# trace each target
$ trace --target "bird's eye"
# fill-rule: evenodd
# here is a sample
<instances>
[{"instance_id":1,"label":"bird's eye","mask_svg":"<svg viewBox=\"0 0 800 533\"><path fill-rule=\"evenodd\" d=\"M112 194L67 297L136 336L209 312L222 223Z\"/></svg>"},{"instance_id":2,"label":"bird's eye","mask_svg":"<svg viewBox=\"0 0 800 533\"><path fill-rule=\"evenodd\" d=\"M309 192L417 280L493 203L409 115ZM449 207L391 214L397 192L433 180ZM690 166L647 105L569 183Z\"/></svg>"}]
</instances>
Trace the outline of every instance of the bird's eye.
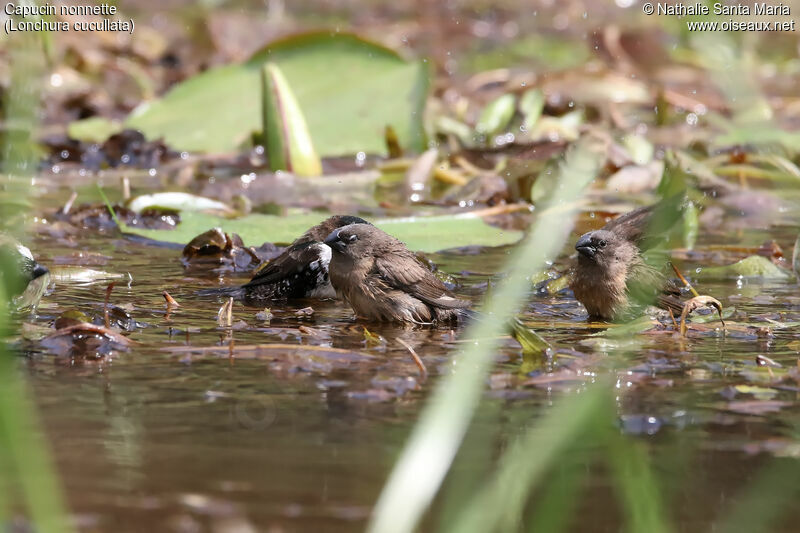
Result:
<instances>
[{"instance_id":1,"label":"bird's eye","mask_svg":"<svg viewBox=\"0 0 800 533\"><path fill-rule=\"evenodd\" d=\"M604 248L607 244L608 243L604 240L600 240L598 244L598 245L600 248Z\"/></svg>"},{"instance_id":2,"label":"bird's eye","mask_svg":"<svg viewBox=\"0 0 800 533\"><path fill-rule=\"evenodd\" d=\"M358 241L358 236L355 234L351 234L351 235L347 237L347 241L350 243L355 242L357 239Z\"/></svg>"}]
</instances>

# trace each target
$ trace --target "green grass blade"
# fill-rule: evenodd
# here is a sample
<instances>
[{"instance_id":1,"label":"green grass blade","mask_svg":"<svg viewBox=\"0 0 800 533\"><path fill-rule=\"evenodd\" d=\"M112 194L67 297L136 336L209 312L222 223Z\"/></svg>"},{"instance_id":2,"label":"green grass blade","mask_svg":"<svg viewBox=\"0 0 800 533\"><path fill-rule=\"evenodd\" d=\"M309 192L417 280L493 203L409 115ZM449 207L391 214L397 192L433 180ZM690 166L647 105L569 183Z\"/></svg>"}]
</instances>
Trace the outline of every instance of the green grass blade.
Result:
<instances>
[{"instance_id":1,"label":"green grass blade","mask_svg":"<svg viewBox=\"0 0 800 533\"><path fill-rule=\"evenodd\" d=\"M618 488L620 498L626 518L626 530L633 533L645 531L652 533L664 533L672 531L664 515L660 490L651 467L648 452L645 444L626 436L613 436L608 442L609 459L612 469L612 477Z\"/></svg>"},{"instance_id":2,"label":"green grass blade","mask_svg":"<svg viewBox=\"0 0 800 533\"><path fill-rule=\"evenodd\" d=\"M502 458L496 474L482 491L465 506L465 510L449 531L461 533L484 533L492 531L511 531L517 528L530 491L553 464L555 459L571 441L589 425L599 412L606 412L608 384L596 384L585 392L562 398L552 410L530 428L525 435L516 442Z\"/></svg>"},{"instance_id":3,"label":"green grass blade","mask_svg":"<svg viewBox=\"0 0 800 533\"><path fill-rule=\"evenodd\" d=\"M789 511L796 503L800 486L797 481L800 470L800 464L795 458L790 459L774 459L763 468L740 492L741 496L734 498L720 527L714 529L723 533L754 533L775 531L779 523L781 511Z\"/></svg>"},{"instance_id":4,"label":"green grass blade","mask_svg":"<svg viewBox=\"0 0 800 533\"><path fill-rule=\"evenodd\" d=\"M9 487L19 485L25 498L32 530L50 533L58 533L72 530L41 428L28 383L20 373L17 358L8 349L7 340L14 332L9 307L9 294L4 283L0 282L0 457L0 465L5 483L0 486L0 500L11 501ZM9 200L0 204L0 218L5 229L13 234L21 232L33 175L39 161L35 140L43 74L45 68L40 35L33 33L23 33L11 39L9 50L12 83L5 95L3 102L6 122L15 126L5 133L0 153L3 171L8 174L1 183ZM0 280L9 279L8 273L17 266L9 261L0 264Z\"/></svg>"},{"instance_id":5,"label":"green grass blade","mask_svg":"<svg viewBox=\"0 0 800 533\"><path fill-rule=\"evenodd\" d=\"M550 202L541 208L526 240L516 251L509 265L507 278L499 285L484 307L485 317L468 329L464 337L474 340L453 361L454 372L441 380L424 410L376 505L367 530L374 533L409 532L414 529L434 497L456 454L482 393L484 380L498 345L497 336L504 331L508 320L527 296L530 275L558 253L572 228L576 202L585 186L594 178L603 157L595 142L588 137L577 143L568 153L560 171L560 187L555 190Z\"/></svg>"}]
</instances>

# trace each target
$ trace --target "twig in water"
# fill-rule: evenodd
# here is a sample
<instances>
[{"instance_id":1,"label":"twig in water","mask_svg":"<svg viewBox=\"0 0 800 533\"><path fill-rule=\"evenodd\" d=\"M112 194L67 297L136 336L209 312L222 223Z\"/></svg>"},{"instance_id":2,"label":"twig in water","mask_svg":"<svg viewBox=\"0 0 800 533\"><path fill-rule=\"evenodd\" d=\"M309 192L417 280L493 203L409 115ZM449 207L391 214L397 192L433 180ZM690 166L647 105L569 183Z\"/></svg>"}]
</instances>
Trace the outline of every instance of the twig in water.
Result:
<instances>
[{"instance_id":1,"label":"twig in water","mask_svg":"<svg viewBox=\"0 0 800 533\"><path fill-rule=\"evenodd\" d=\"M425 366L423 362L412 346L411 346L402 339L398 338L397 341L401 344L408 350L415 362L419 369L421 375L423 379L426 379L428 374Z\"/></svg>"},{"instance_id":2,"label":"twig in water","mask_svg":"<svg viewBox=\"0 0 800 533\"><path fill-rule=\"evenodd\" d=\"M725 323L722 317L722 306L720 302L711 296L697 296L685 302L680 318L680 327L682 336L686 336L687 329L686 324L686 319L689 313L702 306L710 306L716 308L723 327L725 329Z\"/></svg>"},{"instance_id":3,"label":"twig in water","mask_svg":"<svg viewBox=\"0 0 800 533\"><path fill-rule=\"evenodd\" d=\"M67 214L68 214L77 198L78 194L76 191L73 191L70 196L69 198L62 208L62 213L66 215Z\"/></svg>"},{"instance_id":4,"label":"twig in water","mask_svg":"<svg viewBox=\"0 0 800 533\"><path fill-rule=\"evenodd\" d=\"M107 329L111 328L110 327L110 323L108 307L109 306L110 296L116 282L111 282L107 287L105 297L103 310L104 316L104 324Z\"/></svg>"},{"instance_id":5,"label":"twig in water","mask_svg":"<svg viewBox=\"0 0 800 533\"><path fill-rule=\"evenodd\" d=\"M168 308L175 307L180 307L180 305L167 291L163 291L163 293L162 294L166 302L166 304Z\"/></svg>"},{"instance_id":6,"label":"twig in water","mask_svg":"<svg viewBox=\"0 0 800 533\"><path fill-rule=\"evenodd\" d=\"M670 265L675 273L682 282L690 291L694 297L700 296L699 294L677 268L671 261Z\"/></svg>"},{"instance_id":7,"label":"twig in water","mask_svg":"<svg viewBox=\"0 0 800 533\"><path fill-rule=\"evenodd\" d=\"M232 325L232 315L233 299L232 297L222 305L218 312L218 323L220 327L230 328Z\"/></svg>"},{"instance_id":8,"label":"twig in water","mask_svg":"<svg viewBox=\"0 0 800 533\"><path fill-rule=\"evenodd\" d=\"M674 328L678 329L678 325L675 319L672 309L668 309L669 314L672 320Z\"/></svg>"}]
</instances>

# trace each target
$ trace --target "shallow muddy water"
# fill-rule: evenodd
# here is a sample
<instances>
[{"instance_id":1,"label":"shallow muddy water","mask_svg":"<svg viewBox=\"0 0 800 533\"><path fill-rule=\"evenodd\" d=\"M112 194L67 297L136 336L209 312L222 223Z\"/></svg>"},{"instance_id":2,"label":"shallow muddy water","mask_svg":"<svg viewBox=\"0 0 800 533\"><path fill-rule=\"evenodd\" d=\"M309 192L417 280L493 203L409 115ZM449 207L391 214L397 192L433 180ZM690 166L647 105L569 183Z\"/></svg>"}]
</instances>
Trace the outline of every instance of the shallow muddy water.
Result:
<instances>
[{"instance_id":1,"label":"shallow muddy water","mask_svg":"<svg viewBox=\"0 0 800 533\"><path fill-rule=\"evenodd\" d=\"M368 325L385 342L369 343L347 307L337 302L292 302L275 306L269 324L255 316L261 309L235 304L232 331L216 326L220 299L198 297L196 291L217 282L212 274L187 274L179 260L180 249L148 245L121 237L87 234L72 245L39 234L31 244L44 264L64 266L88 261L75 253L93 252L92 269L127 275L114 286L110 304L124 307L138 324L129 335L135 345L102 358L55 356L35 341L20 342L26 356L18 360L30 379L69 504L82 531L360 531L437 378L450 370L449 355L458 348L460 331ZM726 334L714 319L682 338L669 327L617 338L598 337L569 292L546 296L533 290L523 317L556 347L550 360L523 361L518 343L507 337L497 357L483 402L441 496L423 528L432 530L454 505L448 494L479 486L492 467L492 458L563 395L578 394L593 380L610 376L615 388L618 428L647 445L677 531L706 531L733 515L740 500L765 477L772 488L795 478L796 462L775 456L797 456L798 390L795 373L800 342L796 327L776 328L769 320L790 324L800 318L800 298L795 281L758 282L730 279L696 283L698 289L737 309ZM577 442L568 459L582 468L583 490L568 520L574 530L618 531L622 520L605 466L589 458L593 444ZM477 253L442 253L429 257L459 282L458 293L478 300L507 257L508 249L487 249ZM56 281L31 323L48 327L64 310L75 309L100 317L108 280L81 281ZM791 531L800 511L790 505L774 525L780 530ZM772 379L754 360L760 353L783 365ZM400 340L415 348L431 375L424 379ZM791 249L793 230L787 227L770 233L786 251ZM534 500L534 504L560 476L565 465L556 465ZM738 385L756 385L770 390L760 397L733 389ZM167 312L162 292L167 290L181 305ZM295 311L310 304L313 316L299 319ZM743 238L759 245L765 234L752 232ZM681 261L685 273L699 265ZM794 494L794 482L781 495ZM489 454L476 443L489 443ZM226 276L229 283L246 278Z\"/></svg>"}]
</instances>

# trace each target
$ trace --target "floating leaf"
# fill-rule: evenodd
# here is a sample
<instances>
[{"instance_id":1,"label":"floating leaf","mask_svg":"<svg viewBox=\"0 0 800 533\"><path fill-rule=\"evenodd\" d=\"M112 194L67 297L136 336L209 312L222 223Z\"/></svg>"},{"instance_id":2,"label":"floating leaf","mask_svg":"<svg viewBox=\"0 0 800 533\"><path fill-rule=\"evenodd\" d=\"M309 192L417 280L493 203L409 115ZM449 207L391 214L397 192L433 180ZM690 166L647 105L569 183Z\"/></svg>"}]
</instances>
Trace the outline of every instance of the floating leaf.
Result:
<instances>
[{"instance_id":1,"label":"floating leaf","mask_svg":"<svg viewBox=\"0 0 800 533\"><path fill-rule=\"evenodd\" d=\"M763 415L769 413L777 412L786 407L794 405L793 402L770 400L742 400L740 401L732 401L727 403L726 408L731 411L748 415Z\"/></svg>"},{"instance_id":2,"label":"floating leaf","mask_svg":"<svg viewBox=\"0 0 800 533\"><path fill-rule=\"evenodd\" d=\"M570 141L578 139L580 134L579 128L584 122L584 114L582 110L576 110L557 117L545 116L540 118L529 133L530 140L537 140L550 139L548 140L562 139Z\"/></svg>"},{"instance_id":3,"label":"floating leaf","mask_svg":"<svg viewBox=\"0 0 800 533\"><path fill-rule=\"evenodd\" d=\"M647 85L640 80L612 72L592 75L583 72L575 71L574 72L550 79L543 84L543 89L547 95L561 94L563 98L570 98L581 104L606 105L610 102L637 104L651 104L654 100Z\"/></svg>"},{"instance_id":4,"label":"floating leaf","mask_svg":"<svg viewBox=\"0 0 800 533\"><path fill-rule=\"evenodd\" d=\"M113 135L122 131L124 127L120 122L101 117L93 117L70 123L67 130L70 138L83 140L89 142L101 143Z\"/></svg>"},{"instance_id":5,"label":"floating leaf","mask_svg":"<svg viewBox=\"0 0 800 533\"><path fill-rule=\"evenodd\" d=\"M542 114L545 103L545 98L543 92L538 89L530 89L521 96L519 103L519 108L524 118L522 125L526 131L530 131L533 126L537 123Z\"/></svg>"},{"instance_id":6,"label":"floating leaf","mask_svg":"<svg viewBox=\"0 0 800 533\"><path fill-rule=\"evenodd\" d=\"M373 333L369 331L365 326L363 329L364 336L364 340L367 346L376 346L385 345L386 341L384 337L378 334Z\"/></svg>"},{"instance_id":7,"label":"floating leaf","mask_svg":"<svg viewBox=\"0 0 800 533\"><path fill-rule=\"evenodd\" d=\"M232 209L224 203L208 198L181 192L165 192L139 196L131 200L127 205L129 209L137 213L149 208L162 208L173 209L179 211L217 211L225 213L231 213Z\"/></svg>"},{"instance_id":8,"label":"floating leaf","mask_svg":"<svg viewBox=\"0 0 800 533\"><path fill-rule=\"evenodd\" d=\"M754 277L773 279L787 279L791 277L790 273L784 269L779 267L763 256L750 256L733 264L724 266L703 268L697 275L706 278Z\"/></svg>"},{"instance_id":9,"label":"floating leaf","mask_svg":"<svg viewBox=\"0 0 800 533\"><path fill-rule=\"evenodd\" d=\"M611 327L605 331L593 334L590 336L598 336L617 339L627 339L635 335L649 330L658 325L658 322L647 316L642 316L632 321L622 325Z\"/></svg>"},{"instance_id":10,"label":"floating leaf","mask_svg":"<svg viewBox=\"0 0 800 533\"><path fill-rule=\"evenodd\" d=\"M322 173L321 161L315 151L305 119L294 94L278 66L268 61L262 69L262 129L263 141L267 149L270 167L273 171L286 170L300 176L316 176Z\"/></svg>"},{"instance_id":11,"label":"floating leaf","mask_svg":"<svg viewBox=\"0 0 800 533\"><path fill-rule=\"evenodd\" d=\"M624 136L621 143L627 151L632 161L638 165L646 165L652 160L655 150L652 144L644 136L631 134Z\"/></svg>"},{"instance_id":12,"label":"floating leaf","mask_svg":"<svg viewBox=\"0 0 800 533\"><path fill-rule=\"evenodd\" d=\"M141 130L150 139L162 138L175 150L220 152L236 150L261 128L261 69L267 61L277 64L291 87L304 114L317 153L321 156L349 155L359 152L386 154L386 148L382 133L388 124L394 128L402 145L418 151L424 147L422 116L427 93L428 69L423 62L408 62L391 50L349 34L315 32L294 36L274 42L253 56L248 62L211 69L175 86L162 98L141 104L126 120L124 126Z\"/></svg>"},{"instance_id":13,"label":"floating leaf","mask_svg":"<svg viewBox=\"0 0 800 533\"><path fill-rule=\"evenodd\" d=\"M445 135L451 135L457 138L463 145L468 146L472 145L474 141L473 137L473 133L469 126L468 126L462 122L446 116L440 116L435 119L435 128L438 133Z\"/></svg>"},{"instance_id":14,"label":"floating leaf","mask_svg":"<svg viewBox=\"0 0 800 533\"><path fill-rule=\"evenodd\" d=\"M522 232L504 230L488 225L478 216L468 213L463 214L371 220L374 224L407 244L414 251L433 252L445 249L467 246L501 246L516 243L522 236ZM157 240L184 244L211 227L219 227L226 232L239 234L245 243L256 245L266 242L290 243L312 226L327 218L327 214L298 214L286 216L255 214L236 219L232 219L191 212L186 212L175 230L150 230L131 227L125 227L126 232Z\"/></svg>"},{"instance_id":15,"label":"floating leaf","mask_svg":"<svg viewBox=\"0 0 800 533\"><path fill-rule=\"evenodd\" d=\"M491 136L504 130L508 125L515 112L515 104L516 100L513 94L506 94L497 98L488 104L484 108L476 125L476 131L480 134Z\"/></svg>"},{"instance_id":16,"label":"floating leaf","mask_svg":"<svg viewBox=\"0 0 800 533\"><path fill-rule=\"evenodd\" d=\"M531 328L518 319L514 318L511 323L513 337L520 343L524 354L531 354L538 355L543 353L550 348L550 344Z\"/></svg>"}]
</instances>

